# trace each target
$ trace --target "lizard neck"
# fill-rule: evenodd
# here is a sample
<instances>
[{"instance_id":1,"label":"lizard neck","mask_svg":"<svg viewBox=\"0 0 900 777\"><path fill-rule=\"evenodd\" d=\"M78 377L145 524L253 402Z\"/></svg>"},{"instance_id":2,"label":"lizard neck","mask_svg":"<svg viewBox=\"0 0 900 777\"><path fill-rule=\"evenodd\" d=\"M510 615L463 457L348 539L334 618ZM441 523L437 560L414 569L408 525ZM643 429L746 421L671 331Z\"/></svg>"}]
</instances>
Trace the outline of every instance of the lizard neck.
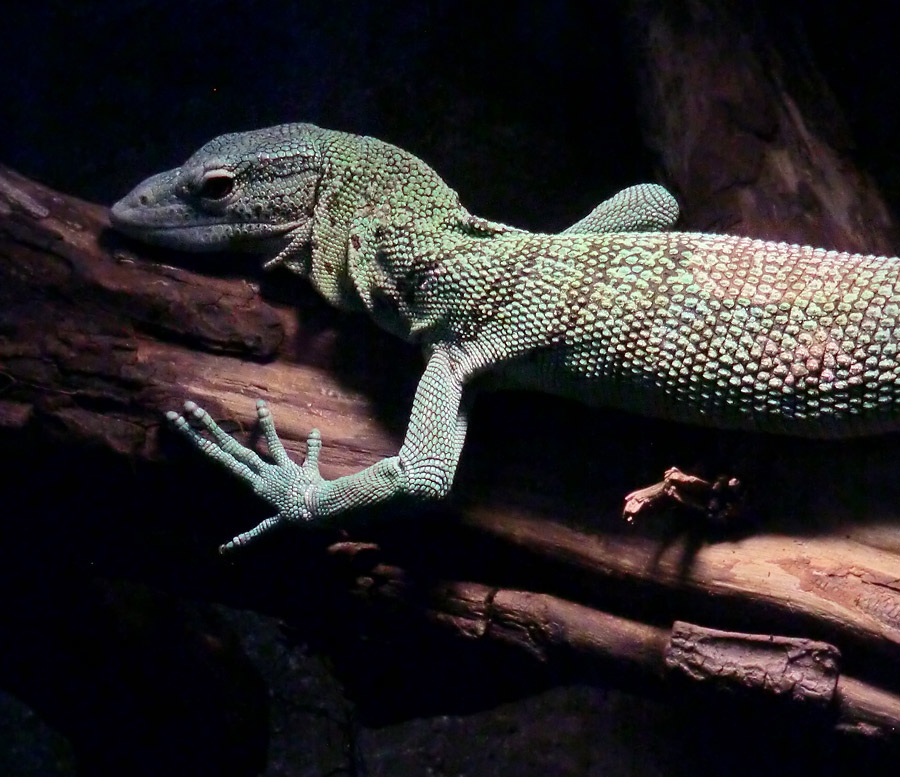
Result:
<instances>
[{"instance_id":1,"label":"lizard neck","mask_svg":"<svg viewBox=\"0 0 900 777\"><path fill-rule=\"evenodd\" d=\"M438 315L431 305L427 311L417 304L417 289L432 277L439 253L453 240L460 224L474 220L460 204L458 196L431 168L412 154L373 138L334 133L323 143L323 164L309 234L297 236L296 249L289 247L280 260L291 270L309 278L316 290L333 305L346 310L366 310L379 325L404 339L417 340Z\"/></svg>"},{"instance_id":2,"label":"lizard neck","mask_svg":"<svg viewBox=\"0 0 900 777\"><path fill-rule=\"evenodd\" d=\"M280 258L289 269L308 277L319 293L335 306L348 310L366 310L379 326L408 341L428 342L447 329L446 319L453 305L454 276L474 268L484 240L523 231L474 217L461 205L458 195L428 165L410 153L376 139L333 132L323 139L321 172L309 232L296 238L296 251L289 248Z\"/></svg>"},{"instance_id":3,"label":"lizard neck","mask_svg":"<svg viewBox=\"0 0 900 777\"><path fill-rule=\"evenodd\" d=\"M371 139L330 130L322 139L319 149L322 159L315 204L310 222L302 233L289 234L287 245L273 262L281 263L288 269L309 279L318 292L329 302L342 309L358 309L359 305L346 272L346 257L351 225L364 197L364 182L359 174L367 168Z\"/></svg>"}]
</instances>

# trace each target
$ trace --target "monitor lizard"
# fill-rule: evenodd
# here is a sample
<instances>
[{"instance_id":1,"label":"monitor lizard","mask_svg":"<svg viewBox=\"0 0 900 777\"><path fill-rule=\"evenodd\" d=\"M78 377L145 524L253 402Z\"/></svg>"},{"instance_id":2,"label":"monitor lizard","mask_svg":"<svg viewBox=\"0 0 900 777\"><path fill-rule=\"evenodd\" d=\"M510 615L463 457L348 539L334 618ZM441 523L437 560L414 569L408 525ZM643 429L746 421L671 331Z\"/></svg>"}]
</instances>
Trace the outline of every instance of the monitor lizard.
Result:
<instances>
[{"instance_id":1,"label":"monitor lizard","mask_svg":"<svg viewBox=\"0 0 900 777\"><path fill-rule=\"evenodd\" d=\"M266 257L265 268L280 265L309 279L320 295L340 309L365 311L384 329L422 347L428 360L416 392L406 436L398 453L350 476L325 481L319 473L320 435L311 431L305 463L297 465L288 457L263 399L256 406L272 464L222 431L208 413L192 402L166 416L190 442L248 483L277 513L221 547L226 550L242 545L281 524L332 524L346 512L404 496L422 500L444 497L451 487L466 433L469 380L488 372L502 385L531 388L680 422L821 438L873 434L900 428L900 260L727 235L671 231L678 210L665 188L649 185L628 188L561 234L537 234L473 216L435 171L411 153L376 139L302 124L286 124L261 130L223 135L208 142L178 168L150 177L112 207L114 227L141 240L187 251L250 249Z\"/></svg>"}]
</instances>

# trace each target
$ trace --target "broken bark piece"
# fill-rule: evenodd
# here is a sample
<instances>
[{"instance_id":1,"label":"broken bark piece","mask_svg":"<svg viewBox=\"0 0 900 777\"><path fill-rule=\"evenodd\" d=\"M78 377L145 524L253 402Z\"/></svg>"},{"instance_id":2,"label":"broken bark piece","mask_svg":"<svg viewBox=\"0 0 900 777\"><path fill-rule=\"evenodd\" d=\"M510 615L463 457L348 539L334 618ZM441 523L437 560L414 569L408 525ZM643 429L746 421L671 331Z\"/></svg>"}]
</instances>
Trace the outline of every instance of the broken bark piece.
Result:
<instances>
[{"instance_id":1,"label":"broken bark piece","mask_svg":"<svg viewBox=\"0 0 900 777\"><path fill-rule=\"evenodd\" d=\"M833 701L840 675L840 651L830 643L801 638L724 631L676 621L665 654L666 668L697 681L708 682L722 689L758 691L782 697L787 696L793 701L825 706Z\"/></svg>"},{"instance_id":2,"label":"broken bark piece","mask_svg":"<svg viewBox=\"0 0 900 777\"><path fill-rule=\"evenodd\" d=\"M627 522L632 523L638 515L675 506L680 506L689 510L702 513L708 522L719 524L726 524L732 520L739 510L740 482L736 477L721 476L712 481L685 473L674 466L665 471L664 479L656 484L633 491L626 496L623 514Z\"/></svg>"}]
</instances>

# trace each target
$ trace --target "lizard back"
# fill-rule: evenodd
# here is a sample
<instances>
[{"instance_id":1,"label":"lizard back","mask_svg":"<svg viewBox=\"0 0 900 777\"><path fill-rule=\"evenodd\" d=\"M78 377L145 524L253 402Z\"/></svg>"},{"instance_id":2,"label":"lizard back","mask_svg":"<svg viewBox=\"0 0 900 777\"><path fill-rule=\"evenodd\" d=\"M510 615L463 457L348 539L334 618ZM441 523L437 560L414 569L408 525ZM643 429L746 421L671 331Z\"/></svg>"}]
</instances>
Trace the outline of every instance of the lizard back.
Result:
<instances>
[{"instance_id":1,"label":"lizard back","mask_svg":"<svg viewBox=\"0 0 900 777\"><path fill-rule=\"evenodd\" d=\"M900 426L900 259L861 255L724 235L655 232L572 237L514 235L496 238L491 255L498 256L499 240L510 244L494 278L480 277L455 328L471 350L490 349L493 358L509 359L500 369L509 381L645 414L694 423L820 437L881 433ZM490 310L478 321L472 310ZM534 258L530 261L516 260L524 252Z\"/></svg>"}]
</instances>

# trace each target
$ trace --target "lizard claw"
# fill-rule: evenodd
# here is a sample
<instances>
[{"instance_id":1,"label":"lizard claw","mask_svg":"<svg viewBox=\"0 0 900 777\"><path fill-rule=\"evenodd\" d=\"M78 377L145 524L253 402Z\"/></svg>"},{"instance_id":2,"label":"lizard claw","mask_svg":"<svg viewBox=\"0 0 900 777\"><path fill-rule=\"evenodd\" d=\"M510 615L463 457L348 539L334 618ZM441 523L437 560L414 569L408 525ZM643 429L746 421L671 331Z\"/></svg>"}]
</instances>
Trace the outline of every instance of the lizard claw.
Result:
<instances>
[{"instance_id":1,"label":"lizard claw","mask_svg":"<svg viewBox=\"0 0 900 777\"><path fill-rule=\"evenodd\" d=\"M183 415L172 411L166 412L166 417L176 430L206 456L217 462L234 475L249 484L257 494L278 511L249 531L241 533L219 548L222 553L244 546L278 526L287 523L308 524L316 519L314 508L314 496L323 480L319 472L318 460L322 445L318 430L313 430L308 437L308 453L303 465L299 466L290 459L275 429L273 417L265 402L261 399L257 403L257 415L269 452L275 463L266 462L254 451L242 445L221 429L207 412L193 402L185 402Z\"/></svg>"}]
</instances>

